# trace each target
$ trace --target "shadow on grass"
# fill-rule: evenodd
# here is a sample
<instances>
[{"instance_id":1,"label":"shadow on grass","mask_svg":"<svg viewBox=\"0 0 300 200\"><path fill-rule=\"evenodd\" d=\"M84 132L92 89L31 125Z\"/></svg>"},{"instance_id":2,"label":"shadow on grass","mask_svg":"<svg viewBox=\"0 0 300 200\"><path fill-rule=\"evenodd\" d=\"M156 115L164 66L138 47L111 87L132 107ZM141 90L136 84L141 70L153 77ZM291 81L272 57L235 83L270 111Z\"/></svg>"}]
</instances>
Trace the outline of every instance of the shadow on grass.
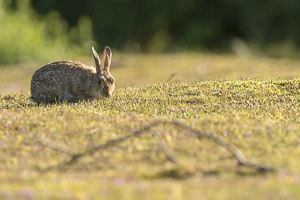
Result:
<instances>
[{"instance_id":1,"label":"shadow on grass","mask_svg":"<svg viewBox=\"0 0 300 200\"><path fill-rule=\"evenodd\" d=\"M253 169L248 168L243 166L237 165L227 169L205 170L200 169L199 167L195 168L192 166L183 165L185 166L181 166L177 167L175 166L171 168L160 170L161 171L151 173L147 172L147 174L143 174L140 178L147 179L175 179L179 180L186 179L190 177L197 176L197 175L203 177L221 176L223 174L234 174L235 176L242 177L248 177L259 176L268 173L265 171L260 171Z\"/></svg>"}]
</instances>

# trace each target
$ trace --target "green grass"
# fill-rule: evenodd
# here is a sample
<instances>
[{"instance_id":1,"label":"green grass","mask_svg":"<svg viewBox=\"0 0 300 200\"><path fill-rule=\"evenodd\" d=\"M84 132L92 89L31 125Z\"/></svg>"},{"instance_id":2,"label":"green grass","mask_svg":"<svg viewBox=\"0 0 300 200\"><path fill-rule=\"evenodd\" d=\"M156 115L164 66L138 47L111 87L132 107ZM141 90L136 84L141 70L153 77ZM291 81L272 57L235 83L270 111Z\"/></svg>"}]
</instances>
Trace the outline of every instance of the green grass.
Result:
<instances>
[{"instance_id":1,"label":"green grass","mask_svg":"<svg viewBox=\"0 0 300 200\"><path fill-rule=\"evenodd\" d=\"M250 78L230 78L174 83L160 82L139 86L118 87L113 98L91 102L82 102L75 104L65 104L40 106L30 103L25 99L31 95L27 92L1 95L0 108L0 199L152 199L300 199L299 181L300 149L299 127L300 78L280 79ZM181 129L169 123L164 123L151 129L143 134L88 156L84 156L67 169L60 170L59 164L69 161L68 152L81 153L96 146L135 132L156 121L169 122L177 120L204 133L212 134L239 148L251 162L272 166L278 169L277 173L261 173L238 165L234 157L225 149L206 139L198 140L190 129ZM180 176L181 169L168 160L153 136L154 131L162 136L173 153L181 159L185 167L192 172L189 177ZM54 150L51 145L41 145L44 140L56 144L59 150ZM115 77L121 74L121 67L115 69ZM53 170L43 172L39 170L54 166ZM153 57L153 67L161 56ZM233 63L244 62L236 58ZM279 64L272 66L279 71ZM168 79L167 75L159 78ZM151 73L160 73L155 70Z\"/></svg>"}]
</instances>

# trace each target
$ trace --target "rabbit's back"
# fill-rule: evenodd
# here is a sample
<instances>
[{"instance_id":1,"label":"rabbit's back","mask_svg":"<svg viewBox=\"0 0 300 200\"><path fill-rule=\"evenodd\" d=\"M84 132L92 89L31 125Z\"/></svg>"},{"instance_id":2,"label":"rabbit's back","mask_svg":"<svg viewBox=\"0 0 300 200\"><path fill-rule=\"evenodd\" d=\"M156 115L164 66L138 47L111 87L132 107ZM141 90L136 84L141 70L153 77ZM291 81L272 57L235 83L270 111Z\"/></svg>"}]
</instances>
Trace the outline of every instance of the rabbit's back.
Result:
<instances>
[{"instance_id":1,"label":"rabbit's back","mask_svg":"<svg viewBox=\"0 0 300 200\"><path fill-rule=\"evenodd\" d=\"M46 65L37 70L34 74L32 78L36 78L41 77L50 72L56 71L58 73L62 75L69 74L66 78L72 78L84 75L85 76L88 74L96 74L96 72L94 68L81 63L82 62L72 61L57 61L59 62L54 62ZM72 73L69 72L73 71L72 72Z\"/></svg>"},{"instance_id":2,"label":"rabbit's back","mask_svg":"<svg viewBox=\"0 0 300 200\"><path fill-rule=\"evenodd\" d=\"M75 61L57 61L59 62L50 63L39 69L35 72L32 78L31 84L31 88L32 98L37 102L44 102L48 103L56 101L62 101L67 99L71 100L77 100L83 98L88 98L90 94L87 94L86 88L92 87L88 83L94 82L91 79L95 79L96 71L94 68Z\"/></svg>"}]
</instances>

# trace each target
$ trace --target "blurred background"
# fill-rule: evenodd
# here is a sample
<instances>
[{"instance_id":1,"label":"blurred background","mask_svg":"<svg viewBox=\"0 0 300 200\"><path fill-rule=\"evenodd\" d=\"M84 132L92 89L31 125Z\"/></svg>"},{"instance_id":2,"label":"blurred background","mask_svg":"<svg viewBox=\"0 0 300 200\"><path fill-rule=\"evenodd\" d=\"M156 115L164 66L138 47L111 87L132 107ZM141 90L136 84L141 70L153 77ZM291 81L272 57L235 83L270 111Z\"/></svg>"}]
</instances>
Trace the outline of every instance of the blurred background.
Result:
<instances>
[{"instance_id":1,"label":"blurred background","mask_svg":"<svg viewBox=\"0 0 300 200\"><path fill-rule=\"evenodd\" d=\"M90 52L91 45L95 47L100 55L105 46L110 46L113 52L112 73L116 79L118 88L128 85L144 84L167 80L174 74L172 81L194 81L216 79L266 77L292 78L300 74L299 50L300 42L300 1L268 0L174 0L170 1L152 0L112 0L108 1L90 0L70 0L66 1L56 0L0 0L0 93L23 91L29 91L31 77L35 70L48 63L60 60L77 60L89 65L93 64Z\"/></svg>"}]
</instances>

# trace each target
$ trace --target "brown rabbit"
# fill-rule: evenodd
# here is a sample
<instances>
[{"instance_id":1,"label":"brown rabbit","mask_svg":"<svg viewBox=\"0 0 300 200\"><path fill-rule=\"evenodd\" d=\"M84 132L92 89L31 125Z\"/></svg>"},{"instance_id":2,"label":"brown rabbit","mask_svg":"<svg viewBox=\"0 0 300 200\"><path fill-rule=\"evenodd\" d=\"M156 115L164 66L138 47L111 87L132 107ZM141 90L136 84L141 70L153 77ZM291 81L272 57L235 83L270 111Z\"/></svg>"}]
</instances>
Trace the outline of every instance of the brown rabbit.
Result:
<instances>
[{"instance_id":1,"label":"brown rabbit","mask_svg":"<svg viewBox=\"0 0 300 200\"><path fill-rule=\"evenodd\" d=\"M112 53L110 47L105 47L103 54L103 68L100 59L96 51L92 48L92 53L95 65L95 68L75 61L60 61L48 64L37 70L34 74L31 81L31 97L29 97L29 101L37 103L50 103L67 101L72 102L80 100L90 100L105 97L111 97L115 87L115 78L110 74L110 69Z\"/></svg>"}]
</instances>

